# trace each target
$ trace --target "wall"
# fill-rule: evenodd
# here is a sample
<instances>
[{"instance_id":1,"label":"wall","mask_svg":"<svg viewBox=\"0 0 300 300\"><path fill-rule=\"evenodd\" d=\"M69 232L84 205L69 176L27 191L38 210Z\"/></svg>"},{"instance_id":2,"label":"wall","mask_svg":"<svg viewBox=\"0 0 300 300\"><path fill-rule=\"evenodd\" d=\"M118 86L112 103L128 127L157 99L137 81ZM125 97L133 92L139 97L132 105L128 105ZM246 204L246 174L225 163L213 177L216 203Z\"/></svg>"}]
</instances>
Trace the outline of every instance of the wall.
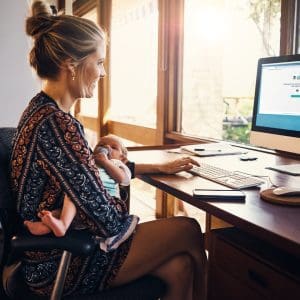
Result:
<instances>
[{"instance_id":1,"label":"wall","mask_svg":"<svg viewBox=\"0 0 300 300\"><path fill-rule=\"evenodd\" d=\"M1 1L0 8L0 18L1 22L0 33L1 47L0 54L0 102L1 106L0 113L0 126L16 126L23 110L28 102L36 92L40 89L40 85L29 66L27 59L30 47L30 40L25 33L25 19L27 14L29 1L23 0L7 0Z\"/></svg>"},{"instance_id":2,"label":"wall","mask_svg":"<svg viewBox=\"0 0 300 300\"><path fill-rule=\"evenodd\" d=\"M0 103L1 107L0 112L0 127L9 126L16 126L21 115L29 100L40 90L41 84L30 67L28 61L28 56L31 46L31 40L25 33L25 19L28 13L28 8L31 2L30 0L2 0L0 4L0 18L1 22L0 31L0 39L1 43L0 54ZM48 1L55 4L56 1Z\"/></svg>"}]
</instances>

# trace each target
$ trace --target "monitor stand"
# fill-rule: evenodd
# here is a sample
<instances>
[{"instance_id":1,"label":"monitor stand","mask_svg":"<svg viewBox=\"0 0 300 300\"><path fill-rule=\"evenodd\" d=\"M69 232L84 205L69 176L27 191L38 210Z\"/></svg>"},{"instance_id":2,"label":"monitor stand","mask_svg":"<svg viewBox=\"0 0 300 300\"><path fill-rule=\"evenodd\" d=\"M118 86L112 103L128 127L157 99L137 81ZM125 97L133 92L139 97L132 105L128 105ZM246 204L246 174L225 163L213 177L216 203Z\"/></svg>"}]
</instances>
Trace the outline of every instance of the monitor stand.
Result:
<instances>
[{"instance_id":1,"label":"monitor stand","mask_svg":"<svg viewBox=\"0 0 300 300\"><path fill-rule=\"evenodd\" d=\"M291 164L289 165L279 165L268 167L265 168L268 169L269 169L284 173L291 175L299 176L300 174L300 164Z\"/></svg>"}]
</instances>

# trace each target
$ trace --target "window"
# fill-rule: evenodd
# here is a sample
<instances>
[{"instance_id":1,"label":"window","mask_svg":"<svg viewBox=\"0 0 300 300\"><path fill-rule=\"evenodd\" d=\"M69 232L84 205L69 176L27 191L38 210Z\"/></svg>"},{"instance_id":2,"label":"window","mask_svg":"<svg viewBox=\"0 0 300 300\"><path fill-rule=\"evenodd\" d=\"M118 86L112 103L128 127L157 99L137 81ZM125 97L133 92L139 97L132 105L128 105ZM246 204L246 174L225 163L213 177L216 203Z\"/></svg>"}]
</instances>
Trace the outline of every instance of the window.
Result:
<instances>
[{"instance_id":1,"label":"window","mask_svg":"<svg viewBox=\"0 0 300 300\"><path fill-rule=\"evenodd\" d=\"M107 65L108 74L102 87L99 91L101 100L98 119L86 118L91 128L99 128L103 134L110 132L126 139L140 144L149 145L178 142L192 142L199 141L199 137L207 137L248 142L254 92L257 59L261 57L292 53L294 49L299 52L299 19L300 9L299 0L134 0L113 0L109 1L77 0L73 3L78 5L78 9L84 13L97 5L100 14L99 19L107 30L109 34ZM166 201L161 201L159 215L164 215ZM296 9L298 18L294 20ZM297 23L297 31L293 27Z\"/></svg>"},{"instance_id":2,"label":"window","mask_svg":"<svg viewBox=\"0 0 300 300\"><path fill-rule=\"evenodd\" d=\"M262 57L279 55L280 45L280 0L267 1L253 0L220 0L212 1L186 0L184 10L184 32L182 102L181 127L179 131L184 134L244 142L249 142L249 134L251 122L256 73L256 67L258 58Z\"/></svg>"},{"instance_id":3,"label":"window","mask_svg":"<svg viewBox=\"0 0 300 300\"><path fill-rule=\"evenodd\" d=\"M82 98L81 101L80 113L83 115L91 117L97 117L98 111L98 88L96 88L94 92L94 96L95 97L86 99L87 98ZM82 17L93 21L96 23L97 23L97 13L96 8L95 8L90 11L82 16Z\"/></svg>"},{"instance_id":4,"label":"window","mask_svg":"<svg viewBox=\"0 0 300 300\"><path fill-rule=\"evenodd\" d=\"M134 124L154 128L156 127L156 107L157 85L157 69L158 35L158 9L156 0L112 0L112 17L110 43L111 51L111 102L109 119L115 120L121 122Z\"/></svg>"}]
</instances>

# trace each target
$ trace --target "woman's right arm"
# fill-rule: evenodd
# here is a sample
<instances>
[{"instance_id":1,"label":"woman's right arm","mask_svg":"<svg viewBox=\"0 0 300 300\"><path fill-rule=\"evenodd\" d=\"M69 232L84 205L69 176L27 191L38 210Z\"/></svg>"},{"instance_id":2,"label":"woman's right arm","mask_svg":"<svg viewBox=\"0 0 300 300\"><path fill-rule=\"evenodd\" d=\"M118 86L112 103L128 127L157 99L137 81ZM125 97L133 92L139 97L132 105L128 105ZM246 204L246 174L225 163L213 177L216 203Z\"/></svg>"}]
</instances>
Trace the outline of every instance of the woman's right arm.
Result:
<instances>
[{"instance_id":1,"label":"woman's right arm","mask_svg":"<svg viewBox=\"0 0 300 300\"><path fill-rule=\"evenodd\" d=\"M190 157L184 157L171 161L166 162L159 164L140 164L136 163L134 168L135 170L135 175L148 174L155 173L174 174L178 172L191 170L190 169L194 166L192 165L199 165L199 163L195 160Z\"/></svg>"}]
</instances>

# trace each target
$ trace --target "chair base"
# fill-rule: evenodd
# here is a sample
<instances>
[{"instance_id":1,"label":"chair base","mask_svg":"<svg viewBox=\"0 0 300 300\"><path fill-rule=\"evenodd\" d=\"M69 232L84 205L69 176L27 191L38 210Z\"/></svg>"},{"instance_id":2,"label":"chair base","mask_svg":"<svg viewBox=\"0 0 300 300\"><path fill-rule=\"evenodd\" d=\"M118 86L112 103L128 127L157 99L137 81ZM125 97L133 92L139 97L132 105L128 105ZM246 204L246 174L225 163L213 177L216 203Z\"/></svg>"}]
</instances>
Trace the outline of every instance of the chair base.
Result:
<instances>
[{"instance_id":1,"label":"chair base","mask_svg":"<svg viewBox=\"0 0 300 300\"><path fill-rule=\"evenodd\" d=\"M158 299L165 294L167 287L165 282L158 278L150 275L147 275L136 280L118 287L103 291L90 295L75 295L64 297L65 300L142 300L153 300ZM20 273L20 263L17 263L8 267L5 267L3 279L6 292L9 292L9 297L1 295L1 299L6 300L12 299L21 300L39 300L50 299L47 297L39 297L31 293L24 284L20 284L22 280Z\"/></svg>"},{"instance_id":2,"label":"chair base","mask_svg":"<svg viewBox=\"0 0 300 300\"><path fill-rule=\"evenodd\" d=\"M100 292L96 294L90 295L75 295L71 297L66 297L62 299L69 300L142 300L156 300L160 298L165 294L167 287L163 281L156 277L149 275L147 275L132 282L123 285L118 287L114 287L113 289Z\"/></svg>"}]
</instances>

